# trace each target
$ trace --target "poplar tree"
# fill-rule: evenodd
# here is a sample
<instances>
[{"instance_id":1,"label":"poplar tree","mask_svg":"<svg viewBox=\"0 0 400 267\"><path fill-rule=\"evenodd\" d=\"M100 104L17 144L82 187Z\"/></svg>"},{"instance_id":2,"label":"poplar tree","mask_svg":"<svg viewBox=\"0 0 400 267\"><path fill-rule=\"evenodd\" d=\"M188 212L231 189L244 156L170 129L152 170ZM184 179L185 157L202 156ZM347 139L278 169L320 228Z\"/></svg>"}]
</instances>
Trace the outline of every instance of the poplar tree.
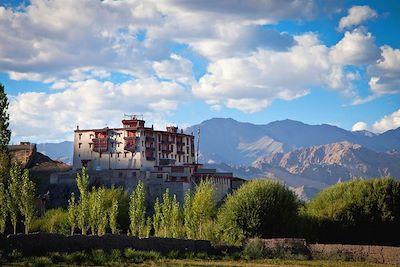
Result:
<instances>
[{"instance_id":1,"label":"poplar tree","mask_svg":"<svg viewBox=\"0 0 400 267\"><path fill-rule=\"evenodd\" d=\"M216 211L215 194L215 190L213 185L207 178L206 180L202 180L196 188L196 191L193 197L192 204L192 208L193 212L194 222L198 230L196 238L200 239L204 238L204 229L210 220L211 221Z\"/></svg>"},{"instance_id":2,"label":"poplar tree","mask_svg":"<svg viewBox=\"0 0 400 267\"><path fill-rule=\"evenodd\" d=\"M71 231L71 235L73 235L75 230L76 224L77 210L75 200L75 195L72 191L71 196L68 202L68 220L70 227Z\"/></svg>"},{"instance_id":3,"label":"poplar tree","mask_svg":"<svg viewBox=\"0 0 400 267\"><path fill-rule=\"evenodd\" d=\"M118 227L117 223L118 211L118 200L113 198L110 210L109 219L109 224L111 231L112 234L116 234L118 231L117 227Z\"/></svg>"},{"instance_id":4,"label":"poplar tree","mask_svg":"<svg viewBox=\"0 0 400 267\"><path fill-rule=\"evenodd\" d=\"M154 206L153 223L154 234L156 237L160 237L161 235L161 223L162 215L161 206L159 200L159 199L157 196Z\"/></svg>"},{"instance_id":5,"label":"poplar tree","mask_svg":"<svg viewBox=\"0 0 400 267\"><path fill-rule=\"evenodd\" d=\"M7 97L4 86L0 82L0 182L6 184L9 176L10 160L8 152L8 145L10 141L11 133L9 129L9 122L8 105L9 105Z\"/></svg>"},{"instance_id":6,"label":"poplar tree","mask_svg":"<svg viewBox=\"0 0 400 267\"><path fill-rule=\"evenodd\" d=\"M173 198L171 204L171 235L173 238L177 238L180 237L182 230L181 211L179 204L179 203L176 198L176 196L174 193Z\"/></svg>"},{"instance_id":7,"label":"poplar tree","mask_svg":"<svg viewBox=\"0 0 400 267\"><path fill-rule=\"evenodd\" d=\"M142 237L143 237L143 232L145 225L146 221L145 220L146 209L145 204L145 192L144 185L142 181L139 181L139 182L134 191L132 192L130 200L129 214L130 220L130 231L131 235Z\"/></svg>"},{"instance_id":8,"label":"poplar tree","mask_svg":"<svg viewBox=\"0 0 400 267\"><path fill-rule=\"evenodd\" d=\"M18 204L21 200L21 194L20 196L21 187L21 183L20 178L21 180L22 173L21 169L18 163L14 163L11 168L10 171L10 176L8 188L7 201L7 207L13 228L13 233L16 234L16 229L19 212L19 204Z\"/></svg>"},{"instance_id":9,"label":"poplar tree","mask_svg":"<svg viewBox=\"0 0 400 267\"><path fill-rule=\"evenodd\" d=\"M160 225L162 230L162 235L164 238L170 236L171 215L171 209L172 211L171 202L171 201L169 193L169 189L167 188L163 195L163 200L161 206L161 213L162 211L161 221Z\"/></svg>"},{"instance_id":10,"label":"poplar tree","mask_svg":"<svg viewBox=\"0 0 400 267\"><path fill-rule=\"evenodd\" d=\"M5 229L7 220L7 212L8 214L7 207L7 203L6 192L4 184L1 181L0 183L0 234L4 234Z\"/></svg>"},{"instance_id":11,"label":"poplar tree","mask_svg":"<svg viewBox=\"0 0 400 267\"><path fill-rule=\"evenodd\" d=\"M100 237L106 233L106 228L108 224L108 213L107 208L106 208L104 199L105 197L105 189L104 187L97 189L96 197L96 201L97 215L96 213L97 221L97 233Z\"/></svg>"},{"instance_id":12,"label":"poplar tree","mask_svg":"<svg viewBox=\"0 0 400 267\"><path fill-rule=\"evenodd\" d=\"M188 190L185 192L184 199L184 205L183 209L184 217L184 222L185 234L186 238L190 239L194 239L196 230L195 228L193 211L192 206L192 201L193 197L191 192L192 191Z\"/></svg>"},{"instance_id":13,"label":"poplar tree","mask_svg":"<svg viewBox=\"0 0 400 267\"><path fill-rule=\"evenodd\" d=\"M19 204L20 210L21 213L24 218L25 234L28 234L32 222L35 214L35 186L34 182L30 180L29 175L29 170L25 169L22 176L21 187L21 191Z\"/></svg>"},{"instance_id":14,"label":"poplar tree","mask_svg":"<svg viewBox=\"0 0 400 267\"><path fill-rule=\"evenodd\" d=\"M82 172L81 174L77 173L77 186L80 194L80 198L78 208L78 226L81 230L83 235L87 235L86 234L88 230L88 215L89 211L88 194L87 190L89 182L89 177L87 173L86 168L82 168Z\"/></svg>"},{"instance_id":15,"label":"poplar tree","mask_svg":"<svg viewBox=\"0 0 400 267\"><path fill-rule=\"evenodd\" d=\"M96 234L96 227L98 226L98 222L99 216L98 218L99 210L99 204L97 200L97 190L93 187L91 192L89 193L88 194L88 225L91 231L91 234L94 235Z\"/></svg>"}]
</instances>

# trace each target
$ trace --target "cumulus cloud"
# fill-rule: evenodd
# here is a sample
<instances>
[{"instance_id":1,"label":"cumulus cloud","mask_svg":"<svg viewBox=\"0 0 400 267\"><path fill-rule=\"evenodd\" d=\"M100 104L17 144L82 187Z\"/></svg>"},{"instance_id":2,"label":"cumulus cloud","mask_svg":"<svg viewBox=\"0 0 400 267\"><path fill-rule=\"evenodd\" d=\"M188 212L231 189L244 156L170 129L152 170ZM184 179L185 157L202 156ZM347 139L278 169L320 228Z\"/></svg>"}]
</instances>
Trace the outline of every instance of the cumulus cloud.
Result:
<instances>
[{"instance_id":1,"label":"cumulus cloud","mask_svg":"<svg viewBox=\"0 0 400 267\"><path fill-rule=\"evenodd\" d=\"M385 115L384 117L377 121L372 125L372 129L376 131L377 132L384 132L388 130L395 129L399 127L400 127L400 109L388 115Z\"/></svg>"},{"instance_id":2,"label":"cumulus cloud","mask_svg":"<svg viewBox=\"0 0 400 267\"><path fill-rule=\"evenodd\" d=\"M344 36L336 45L331 48L330 54L331 60L335 63L343 65L364 65L376 62L380 57L380 49L376 46L374 38L370 33L365 33L363 29L358 28L350 32L346 32Z\"/></svg>"},{"instance_id":3,"label":"cumulus cloud","mask_svg":"<svg viewBox=\"0 0 400 267\"><path fill-rule=\"evenodd\" d=\"M276 99L291 100L307 95L313 86L326 86L343 92L347 94L352 94L349 84L354 77L343 72L340 66L331 63L329 57L329 48L320 43L316 35L310 33L295 37L297 44L287 51L273 51L261 49L247 56L222 59L212 62L209 66L207 72L199 81L198 85L193 88L193 93L198 97L204 100L212 106L221 105L241 110L245 112L256 112L266 107Z\"/></svg>"},{"instance_id":4,"label":"cumulus cloud","mask_svg":"<svg viewBox=\"0 0 400 267\"><path fill-rule=\"evenodd\" d=\"M368 128L368 127L367 123L360 121L356 123L352 126L352 131L358 131L367 130Z\"/></svg>"},{"instance_id":5,"label":"cumulus cloud","mask_svg":"<svg viewBox=\"0 0 400 267\"><path fill-rule=\"evenodd\" d=\"M369 19L377 17L377 12L369 7L369 6L364 5L366 6L354 6L348 10L348 15L340 19L339 24L339 29L342 30L349 27L356 26L361 24L365 21Z\"/></svg>"},{"instance_id":6,"label":"cumulus cloud","mask_svg":"<svg viewBox=\"0 0 400 267\"><path fill-rule=\"evenodd\" d=\"M390 114L386 115L372 124L373 125L368 125L367 123L360 121L354 124L352 128L352 131L366 130L379 133L382 133L389 130L396 129L400 127L400 109Z\"/></svg>"},{"instance_id":7,"label":"cumulus cloud","mask_svg":"<svg viewBox=\"0 0 400 267\"><path fill-rule=\"evenodd\" d=\"M193 70L193 66L192 62L182 57L175 54L170 55L170 59L159 62L154 62L153 67L158 77L165 79L174 81L179 82L183 84L194 84Z\"/></svg>"},{"instance_id":8,"label":"cumulus cloud","mask_svg":"<svg viewBox=\"0 0 400 267\"><path fill-rule=\"evenodd\" d=\"M178 103L185 100L187 94L185 89L178 84L170 82L161 82L151 78L147 78L116 84L109 82L101 82L93 79L69 83L66 90L50 94L32 92L22 93L10 99L10 121L14 140L29 140L34 141L41 140L58 141L72 138L72 132L77 124L85 128L102 127L106 125L120 127L114 123L119 122L123 113L144 113L148 121L162 121L168 113L176 109Z\"/></svg>"},{"instance_id":9,"label":"cumulus cloud","mask_svg":"<svg viewBox=\"0 0 400 267\"><path fill-rule=\"evenodd\" d=\"M371 77L369 84L372 92L377 95L397 93L400 93L400 49L395 49L386 45L381 47L382 57L379 61L372 65L368 67L368 73Z\"/></svg>"}]
</instances>

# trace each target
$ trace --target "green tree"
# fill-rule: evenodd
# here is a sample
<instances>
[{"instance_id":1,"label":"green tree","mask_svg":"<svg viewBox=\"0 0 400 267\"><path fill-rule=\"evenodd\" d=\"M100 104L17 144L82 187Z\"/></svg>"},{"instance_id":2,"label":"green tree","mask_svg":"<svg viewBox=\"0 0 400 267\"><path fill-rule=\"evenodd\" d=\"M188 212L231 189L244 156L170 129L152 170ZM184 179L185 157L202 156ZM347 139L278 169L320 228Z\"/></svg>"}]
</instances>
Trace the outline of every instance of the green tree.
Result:
<instances>
[{"instance_id":1,"label":"green tree","mask_svg":"<svg viewBox=\"0 0 400 267\"><path fill-rule=\"evenodd\" d=\"M77 215L77 206L75 202L75 195L72 191L71 196L68 202L68 220L70 227L71 231L71 235L73 235L75 231Z\"/></svg>"},{"instance_id":2,"label":"green tree","mask_svg":"<svg viewBox=\"0 0 400 267\"><path fill-rule=\"evenodd\" d=\"M182 221L181 210L179 204L179 203L176 198L176 196L174 193L171 205L171 223L170 227L171 235L173 238L178 238L181 236L182 232L182 228L183 224Z\"/></svg>"},{"instance_id":3,"label":"green tree","mask_svg":"<svg viewBox=\"0 0 400 267\"><path fill-rule=\"evenodd\" d=\"M390 178L375 178L377 179L357 180L339 183L326 189L318 194L307 206L306 211L311 217L321 220L327 220L339 222L348 225L363 222L373 223L386 222L400 222L400 182Z\"/></svg>"},{"instance_id":4,"label":"green tree","mask_svg":"<svg viewBox=\"0 0 400 267\"><path fill-rule=\"evenodd\" d=\"M159 202L159 198L157 196L154 206L153 223L154 234L156 237L160 237L161 235L161 221L162 215L161 206Z\"/></svg>"},{"instance_id":5,"label":"green tree","mask_svg":"<svg viewBox=\"0 0 400 267\"><path fill-rule=\"evenodd\" d=\"M0 182L7 184L8 177L9 175L10 159L8 151L8 146L10 139L11 135L11 131L9 129L9 122L8 105L9 105L7 97L4 86L0 82Z\"/></svg>"},{"instance_id":6,"label":"green tree","mask_svg":"<svg viewBox=\"0 0 400 267\"><path fill-rule=\"evenodd\" d=\"M35 205L36 201L35 192L36 190L34 182L30 180L29 175L29 170L25 169L22 176L21 187L21 191L19 204L20 210L21 213L24 218L25 234L28 234L29 232L30 227L35 214Z\"/></svg>"},{"instance_id":7,"label":"green tree","mask_svg":"<svg viewBox=\"0 0 400 267\"><path fill-rule=\"evenodd\" d=\"M130 231L131 235L142 237L143 237L143 232L145 225L145 216L146 212L145 201L145 192L144 185L142 181L139 181L134 191L132 192L131 197L129 212L130 218Z\"/></svg>"},{"instance_id":8,"label":"green tree","mask_svg":"<svg viewBox=\"0 0 400 267\"><path fill-rule=\"evenodd\" d=\"M161 204L161 212L162 214L160 222L160 226L162 234L162 237L170 237L171 235L170 227L171 225L171 218L172 202L169 193L169 189L167 188L163 195L163 200Z\"/></svg>"},{"instance_id":9,"label":"green tree","mask_svg":"<svg viewBox=\"0 0 400 267\"><path fill-rule=\"evenodd\" d=\"M86 235L87 232L89 227L89 202L88 191L87 191L89 183L89 177L87 173L86 168L82 168L82 172L77 174L77 185L80 195L80 197L78 207L78 226L81 230L83 235Z\"/></svg>"},{"instance_id":10,"label":"green tree","mask_svg":"<svg viewBox=\"0 0 400 267\"><path fill-rule=\"evenodd\" d=\"M207 179L203 180L202 181L197 185L195 193L193 197L192 204L193 219L196 226L198 230L197 233L196 238L203 239L205 238L205 226L208 222L212 220L215 214L216 210L215 193L215 189L212 183Z\"/></svg>"},{"instance_id":11,"label":"green tree","mask_svg":"<svg viewBox=\"0 0 400 267\"><path fill-rule=\"evenodd\" d=\"M7 203L7 207L13 228L13 233L16 234L16 230L17 222L19 214L19 204L21 200L21 180L22 172L20 167L18 163L14 163L11 167L10 172L10 177L8 186Z\"/></svg>"},{"instance_id":12,"label":"green tree","mask_svg":"<svg viewBox=\"0 0 400 267\"><path fill-rule=\"evenodd\" d=\"M97 212L97 224L98 224L97 228L98 232L97 234L100 236L104 235L106 232L106 228L108 224L108 209L105 204L104 198L105 194L105 189L106 188L102 187L97 190L96 198Z\"/></svg>"},{"instance_id":13,"label":"green tree","mask_svg":"<svg viewBox=\"0 0 400 267\"><path fill-rule=\"evenodd\" d=\"M6 190L4 185L1 181L0 183L0 234L4 234L5 229L7 221L7 213L8 215L7 207L7 203Z\"/></svg>"},{"instance_id":14,"label":"green tree","mask_svg":"<svg viewBox=\"0 0 400 267\"><path fill-rule=\"evenodd\" d=\"M149 215L146 220L145 226L143 230L143 237L147 238L151 235L150 234L152 227L152 219Z\"/></svg>"},{"instance_id":15,"label":"green tree","mask_svg":"<svg viewBox=\"0 0 400 267\"><path fill-rule=\"evenodd\" d=\"M193 197L190 190L189 190L185 192L184 201L184 206L183 210L184 216L184 222L185 234L186 238L190 239L194 239L195 237L196 228L194 222L194 218L192 206L192 199Z\"/></svg>"},{"instance_id":16,"label":"green tree","mask_svg":"<svg viewBox=\"0 0 400 267\"><path fill-rule=\"evenodd\" d=\"M288 236L292 234L293 224L296 222L300 205L294 193L278 181L266 180L254 180L244 184L237 190L233 194L228 196L223 205L219 211L217 221L221 236L222 241L234 244L240 244L245 238L258 237L266 238Z\"/></svg>"},{"instance_id":17,"label":"green tree","mask_svg":"<svg viewBox=\"0 0 400 267\"><path fill-rule=\"evenodd\" d=\"M94 235L96 234L96 230L98 226L99 215L100 209L98 199L98 194L97 189L93 187L91 192L88 193L88 206L89 204L88 213L88 224L91 231L91 234Z\"/></svg>"},{"instance_id":18,"label":"green tree","mask_svg":"<svg viewBox=\"0 0 400 267\"><path fill-rule=\"evenodd\" d=\"M110 210L109 219L109 224L111 231L112 234L114 234L118 233L118 226L117 222L118 212L118 200L113 198L112 203Z\"/></svg>"}]
</instances>

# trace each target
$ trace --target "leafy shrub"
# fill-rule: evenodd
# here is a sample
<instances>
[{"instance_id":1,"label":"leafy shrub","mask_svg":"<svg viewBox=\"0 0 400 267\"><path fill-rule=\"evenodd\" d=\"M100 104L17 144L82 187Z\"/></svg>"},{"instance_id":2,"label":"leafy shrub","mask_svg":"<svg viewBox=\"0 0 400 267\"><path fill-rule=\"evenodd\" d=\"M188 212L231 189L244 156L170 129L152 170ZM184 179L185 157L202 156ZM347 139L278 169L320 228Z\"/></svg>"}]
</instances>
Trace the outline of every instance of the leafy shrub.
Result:
<instances>
[{"instance_id":1,"label":"leafy shrub","mask_svg":"<svg viewBox=\"0 0 400 267\"><path fill-rule=\"evenodd\" d=\"M129 249L125 249L124 254L125 258L132 262L137 263L141 263L147 260L156 260L160 258L160 254L158 252L152 251L138 251L134 249L128 248Z\"/></svg>"},{"instance_id":2,"label":"leafy shrub","mask_svg":"<svg viewBox=\"0 0 400 267\"><path fill-rule=\"evenodd\" d=\"M246 243L243 249L242 256L243 254L243 258L250 260L255 259L260 259L265 257L266 255L266 251L264 247L264 245L261 239L259 238L255 238L253 239L249 239Z\"/></svg>"},{"instance_id":3,"label":"leafy shrub","mask_svg":"<svg viewBox=\"0 0 400 267\"><path fill-rule=\"evenodd\" d=\"M178 250L172 250L168 252L166 256L169 259L176 259L180 258L180 254Z\"/></svg>"},{"instance_id":4,"label":"leafy shrub","mask_svg":"<svg viewBox=\"0 0 400 267\"><path fill-rule=\"evenodd\" d=\"M75 264L79 265L85 262L88 257L87 256L84 252L72 252L74 253L65 254L65 261L70 264Z\"/></svg>"},{"instance_id":5,"label":"leafy shrub","mask_svg":"<svg viewBox=\"0 0 400 267\"><path fill-rule=\"evenodd\" d=\"M46 212L43 217L39 218L37 218L33 221L32 228L33 231L39 231L51 233L58 233L68 235L70 232L70 227L68 221L68 213L67 211L62 209L63 208L58 208L56 209L51 209L47 211Z\"/></svg>"},{"instance_id":6,"label":"leafy shrub","mask_svg":"<svg viewBox=\"0 0 400 267\"><path fill-rule=\"evenodd\" d=\"M46 267L52 265L53 262L52 261L49 257L35 257L32 261L32 266L37 267Z\"/></svg>"},{"instance_id":7,"label":"leafy shrub","mask_svg":"<svg viewBox=\"0 0 400 267\"><path fill-rule=\"evenodd\" d=\"M103 265L108 261L107 256L103 250L101 249L94 249L96 250L92 250L91 254L91 258L92 262L96 265Z\"/></svg>"},{"instance_id":8,"label":"leafy shrub","mask_svg":"<svg viewBox=\"0 0 400 267\"><path fill-rule=\"evenodd\" d=\"M109 258L110 256L110 261L115 262L119 262L121 259L121 251L117 249L113 249L113 251L112 249L110 254Z\"/></svg>"},{"instance_id":9,"label":"leafy shrub","mask_svg":"<svg viewBox=\"0 0 400 267\"><path fill-rule=\"evenodd\" d=\"M288 236L295 232L294 230L298 216L298 212L300 204L293 192L279 182L270 180L254 180L243 185L231 195L229 195L219 212L217 220L221 241L232 244L240 244L244 239L258 236L265 238Z\"/></svg>"},{"instance_id":10,"label":"leafy shrub","mask_svg":"<svg viewBox=\"0 0 400 267\"><path fill-rule=\"evenodd\" d=\"M361 180L356 180L337 184L326 189L317 195L307 206L307 213L316 218L337 221L347 224L364 221L371 222L381 222L400 221L400 182L390 178L377 178L379 179Z\"/></svg>"}]
</instances>

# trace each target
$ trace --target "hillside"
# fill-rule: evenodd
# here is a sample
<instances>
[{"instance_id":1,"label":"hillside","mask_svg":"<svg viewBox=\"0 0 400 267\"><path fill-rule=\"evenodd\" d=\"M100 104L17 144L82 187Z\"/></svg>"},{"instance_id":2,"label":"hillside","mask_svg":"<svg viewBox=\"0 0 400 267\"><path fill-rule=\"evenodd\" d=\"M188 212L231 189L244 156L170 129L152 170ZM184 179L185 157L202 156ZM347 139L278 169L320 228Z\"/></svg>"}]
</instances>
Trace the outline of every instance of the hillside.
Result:
<instances>
[{"instance_id":1,"label":"hillside","mask_svg":"<svg viewBox=\"0 0 400 267\"><path fill-rule=\"evenodd\" d=\"M214 118L193 126L186 129L187 133L193 132L197 135L197 129L201 128L200 153L202 162L248 165L259 158L271 155L278 152L284 153L292 151L296 149L345 141L363 146L374 151L383 152L390 150L400 150L400 128L380 134L376 134L365 131L359 132L354 132L345 130L338 127L326 124L318 125L309 125L301 122L290 120L275 121L265 125L257 125L249 123L245 123L230 119Z\"/></svg>"}]
</instances>

